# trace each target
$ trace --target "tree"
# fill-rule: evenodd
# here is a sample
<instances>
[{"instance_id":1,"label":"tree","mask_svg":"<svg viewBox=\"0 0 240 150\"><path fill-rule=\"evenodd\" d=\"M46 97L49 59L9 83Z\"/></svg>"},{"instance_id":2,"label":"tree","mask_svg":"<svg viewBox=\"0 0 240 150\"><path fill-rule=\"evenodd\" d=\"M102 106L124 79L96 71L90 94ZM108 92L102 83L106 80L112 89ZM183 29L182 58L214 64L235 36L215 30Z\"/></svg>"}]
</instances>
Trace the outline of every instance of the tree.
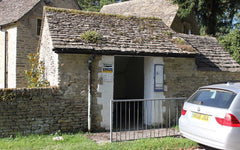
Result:
<instances>
[{"instance_id":1,"label":"tree","mask_svg":"<svg viewBox=\"0 0 240 150\"><path fill-rule=\"evenodd\" d=\"M28 87L45 87L49 86L49 82L45 79L43 77L44 71L45 73L45 68L43 66L42 62L39 61L39 53L35 54L36 53L31 54L31 52L27 57L29 61L30 65L30 69L29 70L25 70L24 72L29 84Z\"/></svg>"},{"instance_id":2,"label":"tree","mask_svg":"<svg viewBox=\"0 0 240 150\"><path fill-rule=\"evenodd\" d=\"M240 28L237 28L233 30L229 33L224 36L220 36L218 39L219 41L226 49L239 64L240 62Z\"/></svg>"},{"instance_id":3,"label":"tree","mask_svg":"<svg viewBox=\"0 0 240 150\"><path fill-rule=\"evenodd\" d=\"M177 14L181 17L185 17L191 14L195 16L197 21L200 25L202 34L206 34L216 36L217 33L224 32L226 32L222 34L228 33L229 29L233 28L235 23L234 20L239 14L240 8L240 1L238 0L171 0L175 3L178 4L179 8L179 13Z\"/></svg>"},{"instance_id":4,"label":"tree","mask_svg":"<svg viewBox=\"0 0 240 150\"><path fill-rule=\"evenodd\" d=\"M111 4L116 2L129 1L127 0L78 0L78 2L80 6L81 9L85 11L98 11L96 12L100 11L101 8L105 5Z\"/></svg>"}]
</instances>

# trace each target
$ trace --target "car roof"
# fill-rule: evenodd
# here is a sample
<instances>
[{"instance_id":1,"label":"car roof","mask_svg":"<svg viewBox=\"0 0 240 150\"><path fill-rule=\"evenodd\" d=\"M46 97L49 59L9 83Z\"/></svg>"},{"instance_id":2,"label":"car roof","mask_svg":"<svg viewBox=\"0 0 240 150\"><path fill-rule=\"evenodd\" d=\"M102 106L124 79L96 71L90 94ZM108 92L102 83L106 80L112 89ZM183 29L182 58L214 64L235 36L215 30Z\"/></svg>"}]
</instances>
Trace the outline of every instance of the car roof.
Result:
<instances>
[{"instance_id":1,"label":"car roof","mask_svg":"<svg viewBox=\"0 0 240 150\"><path fill-rule=\"evenodd\" d=\"M226 82L228 83L216 84L210 85L201 87L198 89L221 89L231 91L236 93L240 93L240 82L232 83L234 82Z\"/></svg>"}]
</instances>

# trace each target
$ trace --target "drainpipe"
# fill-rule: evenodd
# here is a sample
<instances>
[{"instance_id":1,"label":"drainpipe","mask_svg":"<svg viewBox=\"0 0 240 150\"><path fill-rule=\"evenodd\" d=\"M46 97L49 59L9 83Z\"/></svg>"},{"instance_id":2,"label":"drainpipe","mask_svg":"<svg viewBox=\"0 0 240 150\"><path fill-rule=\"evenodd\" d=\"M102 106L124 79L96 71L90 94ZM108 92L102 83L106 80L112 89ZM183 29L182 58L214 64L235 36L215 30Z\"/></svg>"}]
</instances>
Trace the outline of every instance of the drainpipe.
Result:
<instances>
[{"instance_id":1,"label":"drainpipe","mask_svg":"<svg viewBox=\"0 0 240 150\"><path fill-rule=\"evenodd\" d=\"M4 41L5 39L4 43L5 41L4 46L4 76L3 83L4 81L3 85L3 88L6 88L7 87L6 76L7 62L7 31L3 29L2 30L2 26L0 26L0 31L3 31L4 33Z\"/></svg>"},{"instance_id":2,"label":"drainpipe","mask_svg":"<svg viewBox=\"0 0 240 150\"><path fill-rule=\"evenodd\" d=\"M5 31L5 54L4 69L4 88L5 88L9 87L7 85L7 79L8 81L7 76L7 64L8 66L7 60L8 62L7 57L7 45L8 47L7 43L8 37L8 33L9 32Z\"/></svg>"},{"instance_id":3,"label":"drainpipe","mask_svg":"<svg viewBox=\"0 0 240 150\"><path fill-rule=\"evenodd\" d=\"M94 58L94 55L93 55L89 58L88 63L88 132L92 131L91 130L91 95L92 97L91 92L91 88L92 80L91 81L92 74L91 76L92 70L92 62Z\"/></svg>"}]
</instances>

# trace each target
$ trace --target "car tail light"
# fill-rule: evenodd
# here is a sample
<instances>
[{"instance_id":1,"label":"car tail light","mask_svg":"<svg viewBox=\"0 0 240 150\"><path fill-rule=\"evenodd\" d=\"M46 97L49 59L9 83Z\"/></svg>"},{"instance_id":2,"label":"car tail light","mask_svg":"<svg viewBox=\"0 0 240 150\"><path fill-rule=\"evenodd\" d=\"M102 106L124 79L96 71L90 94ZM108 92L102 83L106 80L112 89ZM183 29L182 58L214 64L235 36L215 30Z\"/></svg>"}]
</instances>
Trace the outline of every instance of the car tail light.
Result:
<instances>
[{"instance_id":1,"label":"car tail light","mask_svg":"<svg viewBox=\"0 0 240 150\"><path fill-rule=\"evenodd\" d=\"M187 111L185 109L184 110L182 106L181 116L182 114L184 116L185 115Z\"/></svg>"},{"instance_id":2,"label":"car tail light","mask_svg":"<svg viewBox=\"0 0 240 150\"><path fill-rule=\"evenodd\" d=\"M224 118L221 118L215 117L216 120L220 125L232 127L240 127L240 123L238 119L232 114L228 113L229 114L226 114Z\"/></svg>"}]
</instances>

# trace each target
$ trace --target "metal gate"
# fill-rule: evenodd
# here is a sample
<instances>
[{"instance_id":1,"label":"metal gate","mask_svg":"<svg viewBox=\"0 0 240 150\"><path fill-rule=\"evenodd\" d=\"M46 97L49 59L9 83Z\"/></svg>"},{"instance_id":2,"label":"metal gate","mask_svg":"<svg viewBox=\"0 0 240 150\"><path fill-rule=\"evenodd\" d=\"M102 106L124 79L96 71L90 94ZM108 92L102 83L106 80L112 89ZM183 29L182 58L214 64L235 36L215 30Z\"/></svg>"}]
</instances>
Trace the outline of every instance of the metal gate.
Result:
<instances>
[{"instance_id":1,"label":"metal gate","mask_svg":"<svg viewBox=\"0 0 240 150\"><path fill-rule=\"evenodd\" d=\"M178 129L178 120L181 113L181 109L184 102L185 98L166 98L164 99L135 99L115 100L111 100L110 107L110 138L111 142L114 141L120 141L133 140L143 138L159 137L170 136L174 136L179 135Z\"/></svg>"}]
</instances>

